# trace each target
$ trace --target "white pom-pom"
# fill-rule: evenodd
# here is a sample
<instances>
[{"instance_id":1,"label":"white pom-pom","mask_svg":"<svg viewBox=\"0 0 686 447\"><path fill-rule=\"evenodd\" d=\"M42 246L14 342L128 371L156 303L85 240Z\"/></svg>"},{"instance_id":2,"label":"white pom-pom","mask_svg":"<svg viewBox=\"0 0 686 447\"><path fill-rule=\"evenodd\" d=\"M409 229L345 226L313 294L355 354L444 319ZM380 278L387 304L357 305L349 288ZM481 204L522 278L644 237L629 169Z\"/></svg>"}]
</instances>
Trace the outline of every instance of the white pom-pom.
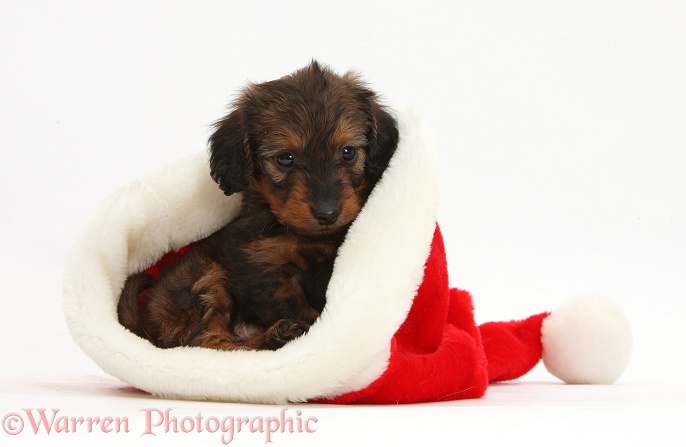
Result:
<instances>
[{"instance_id":1,"label":"white pom-pom","mask_svg":"<svg viewBox=\"0 0 686 447\"><path fill-rule=\"evenodd\" d=\"M625 370L629 361L632 344L631 328L623 311L609 299L598 295L582 295L562 305L542 322L543 361L548 371L558 378L569 384L609 384L615 382Z\"/></svg>"}]
</instances>

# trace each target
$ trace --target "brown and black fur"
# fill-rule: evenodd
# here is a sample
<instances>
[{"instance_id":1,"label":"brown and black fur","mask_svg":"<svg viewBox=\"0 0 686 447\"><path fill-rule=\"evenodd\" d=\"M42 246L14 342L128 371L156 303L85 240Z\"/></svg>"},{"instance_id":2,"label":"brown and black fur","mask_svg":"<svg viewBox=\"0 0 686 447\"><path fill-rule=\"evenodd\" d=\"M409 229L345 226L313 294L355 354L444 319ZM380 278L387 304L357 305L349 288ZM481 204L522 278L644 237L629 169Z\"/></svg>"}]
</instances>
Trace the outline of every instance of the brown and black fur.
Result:
<instances>
[{"instance_id":1,"label":"brown and black fur","mask_svg":"<svg viewBox=\"0 0 686 447\"><path fill-rule=\"evenodd\" d=\"M196 245L157 281L143 272L127 279L118 304L119 320L125 327L159 347L196 346L225 350L246 349L276 349L305 332L318 317L325 305L325 295L338 247L389 162L399 140L395 120L378 104L376 95L351 74L340 76L315 62L279 80L248 86L235 103L233 111L217 123L214 134L210 138L210 174L226 195L243 191L243 206L239 218ZM147 288L146 295L139 308L136 297Z\"/></svg>"}]
</instances>

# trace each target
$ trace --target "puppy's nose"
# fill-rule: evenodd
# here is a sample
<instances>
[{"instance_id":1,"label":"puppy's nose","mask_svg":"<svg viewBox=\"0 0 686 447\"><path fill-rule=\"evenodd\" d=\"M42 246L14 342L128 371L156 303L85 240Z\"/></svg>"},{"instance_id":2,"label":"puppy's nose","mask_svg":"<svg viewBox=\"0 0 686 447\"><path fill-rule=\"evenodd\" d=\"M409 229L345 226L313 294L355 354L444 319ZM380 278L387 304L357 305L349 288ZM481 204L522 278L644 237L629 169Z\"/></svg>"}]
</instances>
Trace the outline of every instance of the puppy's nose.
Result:
<instances>
[{"instance_id":1,"label":"puppy's nose","mask_svg":"<svg viewBox=\"0 0 686 447\"><path fill-rule=\"evenodd\" d=\"M314 216L317 220L319 224L324 225L330 225L336 222L338 218L340 213L340 209L338 204L332 203L321 203L314 206L312 210Z\"/></svg>"}]
</instances>

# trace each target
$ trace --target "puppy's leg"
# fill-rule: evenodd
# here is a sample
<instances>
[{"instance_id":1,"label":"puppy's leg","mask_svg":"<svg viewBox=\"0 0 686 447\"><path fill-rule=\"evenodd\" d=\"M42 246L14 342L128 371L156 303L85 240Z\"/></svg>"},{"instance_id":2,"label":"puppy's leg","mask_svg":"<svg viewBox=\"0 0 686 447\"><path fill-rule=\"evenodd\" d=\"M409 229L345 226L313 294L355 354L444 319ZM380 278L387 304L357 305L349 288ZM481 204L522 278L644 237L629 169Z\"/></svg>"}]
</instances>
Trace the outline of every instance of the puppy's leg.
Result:
<instances>
[{"instance_id":1,"label":"puppy's leg","mask_svg":"<svg viewBox=\"0 0 686 447\"><path fill-rule=\"evenodd\" d=\"M195 346L221 350L232 350L241 349L238 339L230 328L233 306L232 299L227 289L227 271L218 264L212 262L203 276L195 282L191 290L196 297L197 303L203 310L202 321L188 337L186 343L190 346Z\"/></svg>"},{"instance_id":2,"label":"puppy's leg","mask_svg":"<svg viewBox=\"0 0 686 447\"><path fill-rule=\"evenodd\" d=\"M155 286L157 282L153 277L145 273L139 273L129 277L124 284L117 307L118 319L121 325L140 337L145 337L144 333L140 325L138 307L138 297L144 290L149 289Z\"/></svg>"},{"instance_id":3,"label":"puppy's leg","mask_svg":"<svg viewBox=\"0 0 686 447\"><path fill-rule=\"evenodd\" d=\"M141 311L139 317L141 329L147 339L160 348L169 348L181 346L203 346L205 342L210 347L220 348L214 339L225 339L221 349L231 349L236 343L229 343L232 338L229 329L229 321L232 308L232 301L227 289L227 271L200 252L191 252L174 269L167 272L147 294L145 299L141 304Z\"/></svg>"},{"instance_id":4,"label":"puppy's leg","mask_svg":"<svg viewBox=\"0 0 686 447\"><path fill-rule=\"evenodd\" d=\"M262 315L271 315L266 324L271 324L265 331L250 338L244 342L243 346L247 349L275 350L280 348L290 341L302 335L309 330L310 326L320 314L309 305L302 288L294 278L298 276L287 268L282 268L281 277L275 290L273 290L271 298L261 305L269 305L262 310Z\"/></svg>"}]
</instances>

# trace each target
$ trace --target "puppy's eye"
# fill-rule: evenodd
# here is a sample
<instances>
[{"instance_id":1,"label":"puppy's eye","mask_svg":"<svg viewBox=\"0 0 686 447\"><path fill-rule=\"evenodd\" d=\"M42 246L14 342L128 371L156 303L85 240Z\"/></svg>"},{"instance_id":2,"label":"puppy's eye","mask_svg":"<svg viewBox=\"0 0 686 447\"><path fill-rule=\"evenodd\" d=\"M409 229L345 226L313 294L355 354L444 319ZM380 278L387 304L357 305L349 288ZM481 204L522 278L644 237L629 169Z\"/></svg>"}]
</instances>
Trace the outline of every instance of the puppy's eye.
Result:
<instances>
[{"instance_id":1,"label":"puppy's eye","mask_svg":"<svg viewBox=\"0 0 686 447\"><path fill-rule=\"evenodd\" d=\"M357 152L354 146L346 146L341 149L341 157L344 161L349 162L354 160Z\"/></svg>"},{"instance_id":2,"label":"puppy's eye","mask_svg":"<svg viewBox=\"0 0 686 447\"><path fill-rule=\"evenodd\" d=\"M289 152L283 152L279 154L278 154L276 158L276 163L285 168L290 168L294 166L296 161L295 156L293 153Z\"/></svg>"}]
</instances>

